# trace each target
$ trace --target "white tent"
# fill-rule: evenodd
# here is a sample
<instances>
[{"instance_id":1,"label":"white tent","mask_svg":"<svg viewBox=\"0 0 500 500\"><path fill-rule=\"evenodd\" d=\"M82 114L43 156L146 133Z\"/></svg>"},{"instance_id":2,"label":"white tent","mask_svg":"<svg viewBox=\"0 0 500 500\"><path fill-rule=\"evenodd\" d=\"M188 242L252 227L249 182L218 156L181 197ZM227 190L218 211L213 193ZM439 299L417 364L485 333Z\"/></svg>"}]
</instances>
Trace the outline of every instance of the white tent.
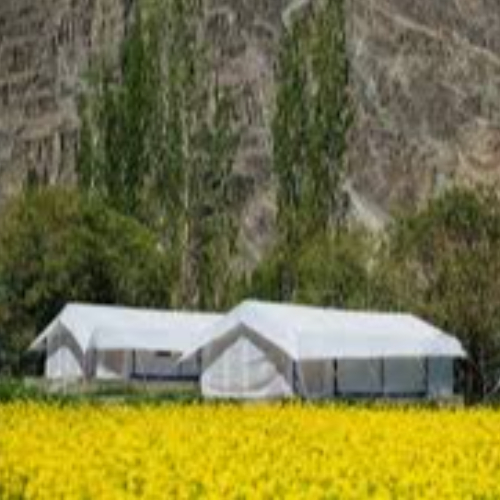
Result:
<instances>
[{"instance_id":1,"label":"white tent","mask_svg":"<svg viewBox=\"0 0 500 500\"><path fill-rule=\"evenodd\" d=\"M199 342L201 333L208 325L220 319L220 315L204 313L162 311L120 307L79 304L68 304L31 345L31 350L45 350L47 354L45 369L45 378L53 380L79 380L84 378L113 379L164 377L199 377L199 367L196 360L179 364L178 359L181 355Z\"/></svg>"},{"instance_id":2,"label":"white tent","mask_svg":"<svg viewBox=\"0 0 500 500\"><path fill-rule=\"evenodd\" d=\"M331 397L337 395L355 396L364 395L448 397L454 393L454 359L466 357L459 341L413 315L359 312L280 304L246 301L218 321L211 324L200 335L196 345L183 355L183 361L201 353L203 361L201 384L203 394L209 397L242 398L261 398L284 397L299 394L308 397Z\"/></svg>"}]
</instances>

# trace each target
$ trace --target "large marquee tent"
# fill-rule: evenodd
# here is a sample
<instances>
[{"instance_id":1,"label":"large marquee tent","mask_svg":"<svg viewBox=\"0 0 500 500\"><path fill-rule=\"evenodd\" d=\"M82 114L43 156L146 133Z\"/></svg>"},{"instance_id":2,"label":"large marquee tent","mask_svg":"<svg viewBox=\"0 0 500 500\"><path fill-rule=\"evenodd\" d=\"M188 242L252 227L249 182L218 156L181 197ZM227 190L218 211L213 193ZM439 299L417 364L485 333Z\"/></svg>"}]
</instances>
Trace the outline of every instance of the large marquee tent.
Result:
<instances>
[{"instance_id":1,"label":"large marquee tent","mask_svg":"<svg viewBox=\"0 0 500 500\"><path fill-rule=\"evenodd\" d=\"M32 344L31 349L46 351L45 377L50 380L65 381L98 380L170 380L189 379L200 383L202 393L207 397L252 399L284 398L299 395L308 398L357 397L450 397L454 394L456 361L467 356L458 340L422 320L407 314L362 312L253 301L246 301L224 315L181 311L165 311L79 304L68 304Z\"/></svg>"},{"instance_id":2,"label":"large marquee tent","mask_svg":"<svg viewBox=\"0 0 500 500\"><path fill-rule=\"evenodd\" d=\"M253 301L246 301L201 332L198 343L184 354L183 361L202 356L201 388L204 395L210 397L255 399L280 398L299 395L309 398L344 396L451 397L454 391L454 361L466 356L459 341L413 315L348 311Z\"/></svg>"},{"instance_id":3,"label":"large marquee tent","mask_svg":"<svg viewBox=\"0 0 500 500\"><path fill-rule=\"evenodd\" d=\"M31 345L30 350L42 350L46 351L45 377L50 380L76 381L84 379L129 379L138 378L144 380L154 378L198 378L200 369L198 360L194 359L184 363L177 362L180 356L199 341L199 335L207 326L221 318L221 315L205 313L162 311L111 306L102 306L82 304L68 304Z\"/></svg>"}]
</instances>

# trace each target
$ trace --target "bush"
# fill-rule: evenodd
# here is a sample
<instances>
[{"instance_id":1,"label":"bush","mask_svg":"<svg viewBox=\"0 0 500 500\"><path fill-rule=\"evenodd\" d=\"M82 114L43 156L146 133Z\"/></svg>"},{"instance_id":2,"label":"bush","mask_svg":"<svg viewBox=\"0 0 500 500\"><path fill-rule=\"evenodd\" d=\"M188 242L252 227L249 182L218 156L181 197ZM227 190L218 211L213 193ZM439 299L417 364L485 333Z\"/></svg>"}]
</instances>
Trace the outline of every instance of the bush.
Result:
<instances>
[{"instance_id":1,"label":"bush","mask_svg":"<svg viewBox=\"0 0 500 500\"><path fill-rule=\"evenodd\" d=\"M0 381L0 403L5 403L15 401L37 401L46 399L46 394L40 389L36 387L31 387L24 384L21 380L7 378Z\"/></svg>"}]
</instances>

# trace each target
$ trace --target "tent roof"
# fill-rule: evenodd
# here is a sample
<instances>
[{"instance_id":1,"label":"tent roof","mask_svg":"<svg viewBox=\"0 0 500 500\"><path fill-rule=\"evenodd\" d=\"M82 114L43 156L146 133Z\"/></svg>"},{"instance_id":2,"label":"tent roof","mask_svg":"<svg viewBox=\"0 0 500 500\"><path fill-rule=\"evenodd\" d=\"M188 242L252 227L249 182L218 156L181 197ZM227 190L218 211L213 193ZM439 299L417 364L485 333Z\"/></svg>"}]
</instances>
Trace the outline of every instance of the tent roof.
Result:
<instances>
[{"instance_id":1,"label":"tent roof","mask_svg":"<svg viewBox=\"0 0 500 500\"><path fill-rule=\"evenodd\" d=\"M244 302L218 321L211 324L201 333L198 343L189 351L184 354L183 359L188 358L200 350L225 337L236 333L240 327L244 327L261 336L273 344L295 360L314 360L344 358L405 357L465 357L466 355L458 340L426 322L412 315L396 313L381 313L350 311L286 304L270 303L250 300Z\"/></svg>"},{"instance_id":2,"label":"tent roof","mask_svg":"<svg viewBox=\"0 0 500 500\"><path fill-rule=\"evenodd\" d=\"M210 324L221 318L218 314L180 311L163 311L134 308L71 303L65 306L61 312L29 347L33 350L39 350L44 348L45 342L49 337L67 332L71 334L79 346L84 350L91 346L104 350L108 350L126 348L140 350L163 350L183 352L198 342L200 332Z\"/></svg>"}]
</instances>

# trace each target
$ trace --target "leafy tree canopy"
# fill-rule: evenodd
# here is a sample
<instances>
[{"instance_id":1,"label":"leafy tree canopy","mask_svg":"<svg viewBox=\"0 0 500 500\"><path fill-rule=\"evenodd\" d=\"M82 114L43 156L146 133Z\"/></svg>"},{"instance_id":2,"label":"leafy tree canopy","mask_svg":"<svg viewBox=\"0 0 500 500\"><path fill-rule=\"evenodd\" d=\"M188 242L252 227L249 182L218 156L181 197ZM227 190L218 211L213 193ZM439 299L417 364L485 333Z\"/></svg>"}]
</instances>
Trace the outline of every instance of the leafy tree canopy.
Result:
<instances>
[{"instance_id":1,"label":"leafy tree canopy","mask_svg":"<svg viewBox=\"0 0 500 500\"><path fill-rule=\"evenodd\" d=\"M2 211L0 221L0 341L9 358L8 365L12 364L35 336L67 302L75 301L148 306L167 306L169 294L169 268L168 261L153 235L136 221L118 214L95 199L89 199L72 190L56 189L34 189L11 201Z\"/></svg>"},{"instance_id":2,"label":"leafy tree canopy","mask_svg":"<svg viewBox=\"0 0 500 500\"><path fill-rule=\"evenodd\" d=\"M264 299L279 300L285 294L281 287L287 283L286 274L291 263L295 270L295 290L292 300L313 305L355 309L382 308L389 307L392 303L390 292L383 285L371 264L371 257L374 253L375 239L360 229L344 230L337 232L320 233L294 252L282 252L280 247L276 247L274 253L262 263L253 276L251 288L252 294ZM289 259L293 259L292 264Z\"/></svg>"}]
</instances>

